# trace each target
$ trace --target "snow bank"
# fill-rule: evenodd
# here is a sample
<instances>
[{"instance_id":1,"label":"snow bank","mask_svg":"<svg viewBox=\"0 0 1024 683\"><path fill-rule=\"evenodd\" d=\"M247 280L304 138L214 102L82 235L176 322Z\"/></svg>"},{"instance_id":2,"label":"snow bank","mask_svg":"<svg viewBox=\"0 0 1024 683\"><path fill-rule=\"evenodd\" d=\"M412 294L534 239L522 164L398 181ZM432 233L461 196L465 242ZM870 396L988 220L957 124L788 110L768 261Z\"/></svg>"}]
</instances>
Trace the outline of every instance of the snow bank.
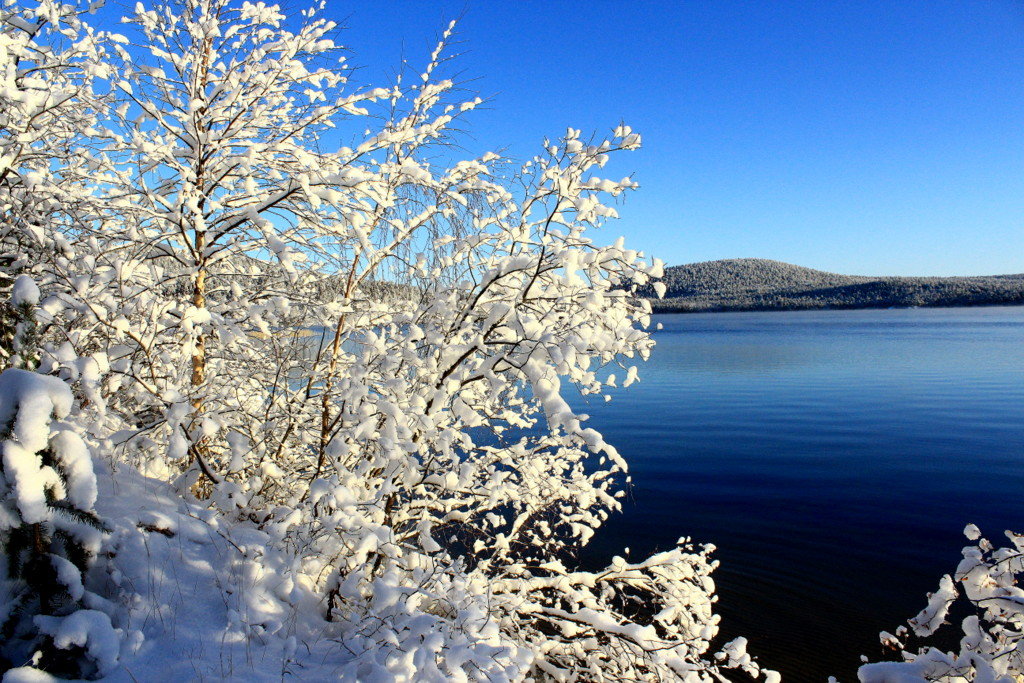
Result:
<instances>
[{"instance_id":1,"label":"snow bank","mask_svg":"<svg viewBox=\"0 0 1024 683\"><path fill-rule=\"evenodd\" d=\"M125 591L128 599L114 611L113 624L128 634L120 651L121 666L105 676L104 681L178 680L213 680L279 681L288 674L306 680L337 680L339 671L351 657L337 641L337 626L323 621L321 600L300 581L293 580L286 558L267 549L269 538L249 525L231 523L195 502L186 501L167 483L145 477L127 466L120 466L113 472L101 472L98 511L112 528L101 566L108 592Z\"/></svg>"}]
</instances>

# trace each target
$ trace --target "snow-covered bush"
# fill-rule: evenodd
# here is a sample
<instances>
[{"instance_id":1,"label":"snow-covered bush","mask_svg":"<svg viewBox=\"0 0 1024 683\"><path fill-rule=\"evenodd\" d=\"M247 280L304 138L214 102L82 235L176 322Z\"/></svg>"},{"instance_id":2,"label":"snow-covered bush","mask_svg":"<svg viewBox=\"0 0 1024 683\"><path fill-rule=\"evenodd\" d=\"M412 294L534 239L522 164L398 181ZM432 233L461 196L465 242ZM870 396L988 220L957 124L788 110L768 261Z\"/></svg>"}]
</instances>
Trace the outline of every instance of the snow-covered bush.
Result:
<instances>
[{"instance_id":1,"label":"snow-covered bush","mask_svg":"<svg viewBox=\"0 0 1024 683\"><path fill-rule=\"evenodd\" d=\"M929 594L926 608L895 633L881 633L882 644L896 651L904 661L873 663L861 666L858 678L866 683L883 683L897 681L939 681L952 683L966 681L1017 682L1024 676L1024 589L1020 586L1024 575L1024 536L1007 530L1010 546L998 547L982 536L979 529L972 524L966 527L964 534L973 544L963 548L963 558L954 574L943 576L937 591ZM962 620L959 649L947 651L928 644L928 640L945 624L949 630L947 615L962 593L972 612Z\"/></svg>"},{"instance_id":2,"label":"snow-covered bush","mask_svg":"<svg viewBox=\"0 0 1024 683\"><path fill-rule=\"evenodd\" d=\"M612 204L637 183L603 176L613 157L640 147L640 136L625 125L592 140L571 128L523 164L492 153L459 159L451 131L480 103L443 75L451 26L421 72L379 87L357 86L343 62L334 27L313 9L288 22L278 6L228 0L188 0L137 6L124 35L95 32L75 20L77 70L60 71L70 82L62 148L41 152L56 201L45 203L47 256L32 263L43 291L39 371L64 379L30 375L78 393L77 425L109 455L111 476L150 476L177 490L182 506L240 554L251 589L278 577L259 609L228 608L219 644L290 637L292 658L300 636L307 652L335 642L339 676L367 680L516 680L529 676L562 680L713 680L726 667L761 676L740 638L712 655L716 624L709 548L679 547L633 563L618 559L601 572L574 571L571 557L618 507L628 480L624 459L564 399L567 388L603 399L607 388L637 381L636 363L650 354L649 304L630 295L661 272L661 264L593 232L617 214ZM118 528L110 548L113 583L132 571L116 549L149 547L147 533L170 538L177 532L142 518ZM35 623L54 642L93 651L81 636L94 619ZM234 583L217 581L225 606L242 600ZM143 585L158 586L163 569L154 566Z\"/></svg>"}]
</instances>

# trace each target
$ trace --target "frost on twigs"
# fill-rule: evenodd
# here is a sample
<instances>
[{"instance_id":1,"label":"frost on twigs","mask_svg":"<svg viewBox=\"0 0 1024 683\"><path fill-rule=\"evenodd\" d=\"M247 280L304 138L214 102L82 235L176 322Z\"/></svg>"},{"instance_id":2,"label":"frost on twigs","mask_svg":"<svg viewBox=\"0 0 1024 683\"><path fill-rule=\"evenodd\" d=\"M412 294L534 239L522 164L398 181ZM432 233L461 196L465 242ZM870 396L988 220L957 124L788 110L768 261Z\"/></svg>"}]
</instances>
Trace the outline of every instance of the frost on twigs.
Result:
<instances>
[{"instance_id":1,"label":"frost on twigs","mask_svg":"<svg viewBox=\"0 0 1024 683\"><path fill-rule=\"evenodd\" d=\"M918 680L952 682L967 681L1018 682L1024 674L1024 590L1019 586L1024 574L1024 536L1008 531L1009 545L998 548L982 536L978 528L970 523L963 532L973 544L963 548L963 558L952 576L944 576L937 591L929 595L927 607L909 622L911 630L901 627L896 634L882 633L883 644L899 652L903 662L879 662L862 666L859 672L860 680L870 683L899 680ZM928 644L928 638L945 626L946 631L954 627L945 620L950 608L961 595L973 611L960 622L959 648L947 651ZM910 645L916 635L918 642Z\"/></svg>"}]
</instances>

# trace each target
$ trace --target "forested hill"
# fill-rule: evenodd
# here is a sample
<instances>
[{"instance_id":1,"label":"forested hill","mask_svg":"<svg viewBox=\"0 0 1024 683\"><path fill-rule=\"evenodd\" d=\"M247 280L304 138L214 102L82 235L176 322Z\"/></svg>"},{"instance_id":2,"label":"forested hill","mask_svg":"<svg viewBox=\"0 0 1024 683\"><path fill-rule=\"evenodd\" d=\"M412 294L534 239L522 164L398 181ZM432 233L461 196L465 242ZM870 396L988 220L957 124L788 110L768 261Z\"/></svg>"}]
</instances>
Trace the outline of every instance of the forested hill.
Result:
<instances>
[{"instance_id":1,"label":"forested hill","mask_svg":"<svg viewBox=\"0 0 1024 683\"><path fill-rule=\"evenodd\" d=\"M662 280L667 287L664 299L651 298L654 311L671 312L822 309L827 308L863 308L929 306L967 306L993 304L1024 304L1024 274L969 277L889 277L840 275L771 260L748 258L720 260L668 267ZM653 297L653 290L647 287L643 295Z\"/></svg>"}]
</instances>

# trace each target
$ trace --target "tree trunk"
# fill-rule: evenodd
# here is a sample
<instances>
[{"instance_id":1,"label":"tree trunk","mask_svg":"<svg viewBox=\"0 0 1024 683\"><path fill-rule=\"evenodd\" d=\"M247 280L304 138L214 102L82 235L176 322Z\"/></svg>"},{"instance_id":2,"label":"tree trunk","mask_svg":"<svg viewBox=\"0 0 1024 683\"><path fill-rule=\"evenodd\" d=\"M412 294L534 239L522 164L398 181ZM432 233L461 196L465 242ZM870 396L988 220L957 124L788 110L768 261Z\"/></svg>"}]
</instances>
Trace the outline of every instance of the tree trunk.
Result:
<instances>
[{"instance_id":1,"label":"tree trunk","mask_svg":"<svg viewBox=\"0 0 1024 683\"><path fill-rule=\"evenodd\" d=\"M194 388L201 386L205 382L206 366L206 332L202 332L196 340L192 355L192 370L191 383ZM193 279L193 288L192 305L197 309L206 309L206 265L201 260ZM200 254L205 250L205 232L196 231L195 240L196 251ZM193 405L197 415L202 412L202 399L194 392Z\"/></svg>"},{"instance_id":2,"label":"tree trunk","mask_svg":"<svg viewBox=\"0 0 1024 683\"><path fill-rule=\"evenodd\" d=\"M332 418L330 406L333 381L337 368L341 340L344 330L346 318L346 313L341 313L335 327L329 363L321 395L321 420L318 450L318 462L312 479L319 477L326 459L326 450L330 440L330 433L332 429ZM356 270L355 259L349 272L344 292L345 299L350 301L354 290Z\"/></svg>"},{"instance_id":3,"label":"tree trunk","mask_svg":"<svg viewBox=\"0 0 1024 683\"><path fill-rule=\"evenodd\" d=\"M205 401L203 385L205 381L207 360L206 349L208 333L203 330L195 340L191 358L192 414L191 452L200 469L210 480L213 484L219 483L219 479L210 468L210 447L206 435L200 435L197 439L193 436L197 430L202 431L202 418L205 411ZM200 257L196 272L193 278L193 286L192 305L197 309L206 309L207 270L202 255L205 249L206 235L201 231L195 231L195 248ZM198 490L194 493L199 494Z\"/></svg>"},{"instance_id":4,"label":"tree trunk","mask_svg":"<svg viewBox=\"0 0 1024 683\"><path fill-rule=\"evenodd\" d=\"M204 329L195 340L192 352L191 366L192 406L192 430L202 430L202 419L205 408L205 400L203 386L206 380L207 358L206 350L208 334ZM196 261L196 271L193 277L193 288L192 305L197 309L206 310L207 272L206 254L207 242L206 231L194 225L194 245ZM193 454L201 470L215 485L219 480L209 466L210 447L206 436L201 435L192 442ZM201 49L202 55L197 73L196 96L202 96L206 89L212 42L211 38L205 38ZM196 164L195 171L198 211L203 212L206 202L205 170L201 150L198 146L194 148ZM201 107L196 112L196 129L201 128L201 117L206 107Z\"/></svg>"}]
</instances>

